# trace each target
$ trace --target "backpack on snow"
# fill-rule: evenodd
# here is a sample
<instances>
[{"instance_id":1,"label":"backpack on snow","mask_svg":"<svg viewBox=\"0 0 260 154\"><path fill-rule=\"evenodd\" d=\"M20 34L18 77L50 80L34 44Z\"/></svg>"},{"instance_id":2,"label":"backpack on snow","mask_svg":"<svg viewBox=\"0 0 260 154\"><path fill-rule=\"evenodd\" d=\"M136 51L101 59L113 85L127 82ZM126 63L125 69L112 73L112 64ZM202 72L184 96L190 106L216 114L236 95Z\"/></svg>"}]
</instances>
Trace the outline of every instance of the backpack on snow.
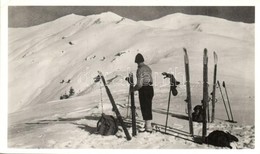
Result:
<instances>
[{"instance_id":1,"label":"backpack on snow","mask_svg":"<svg viewBox=\"0 0 260 154\"><path fill-rule=\"evenodd\" d=\"M117 133L118 129L118 125L116 120L113 116L109 115L105 115L103 112L102 115L97 124L97 133L105 136L111 135L115 135Z\"/></svg>"},{"instance_id":2,"label":"backpack on snow","mask_svg":"<svg viewBox=\"0 0 260 154\"><path fill-rule=\"evenodd\" d=\"M233 135L228 132L225 132L220 130L216 130L212 132L205 138L205 143L208 144L220 147L229 147L231 150L232 148L230 144L230 143L236 141L234 142L238 142L239 141L237 137Z\"/></svg>"},{"instance_id":3,"label":"backpack on snow","mask_svg":"<svg viewBox=\"0 0 260 154\"><path fill-rule=\"evenodd\" d=\"M195 111L192 113L192 120L196 122L202 122L203 121L203 117L202 113L203 115L203 110L202 105L196 105L193 110Z\"/></svg>"}]
</instances>

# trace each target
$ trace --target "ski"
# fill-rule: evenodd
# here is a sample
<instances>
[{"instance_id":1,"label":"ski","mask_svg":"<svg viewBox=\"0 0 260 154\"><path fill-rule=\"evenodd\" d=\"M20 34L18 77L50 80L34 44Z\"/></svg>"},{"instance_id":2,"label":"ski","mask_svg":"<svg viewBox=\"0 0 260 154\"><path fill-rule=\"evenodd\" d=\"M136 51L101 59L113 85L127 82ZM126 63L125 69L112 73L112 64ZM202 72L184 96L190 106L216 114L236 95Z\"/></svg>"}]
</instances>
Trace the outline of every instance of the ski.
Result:
<instances>
[{"instance_id":1,"label":"ski","mask_svg":"<svg viewBox=\"0 0 260 154\"><path fill-rule=\"evenodd\" d=\"M192 112L191 96L190 84L190 80L189 67L189 60L187 52L188 51L184 48L183 47L184 53L184 58L185 70L186 82L186 86L187 100L186 98L187 103L188 113L189 121L189 125L190 133L193 137L194 134L193 129Z\"/></svg>"},{"instance_id":2,"label":"ski","mask_svg":"<svg viewBox=\"0 0 260 154\"><path fill-rule=\"evenodd\" d=\"M203 60L203 119L202 136L202 140L205 141L205 138L207 134L207 114L206 114L208 106L207 103L208 105L208 61L207 50L205 47L204 51Z\"/></svg>"},{"instance_id":3,"label":"ski","mask_svg":"<svg viewBox=\"0 0 260 154\"><path fill-rule=\"evenodd\" d=\"M229 107L231 117L231 121L230 122L236 123L236 121L234 121L231 107L228 95L226 85L224 80L223 83L224 84L222 84L225 90L226 95Z\"/></svg>"},{"instance_id":4,"label":"ski","mask_svg":"<svg viewBox=\"0 0 260 154\"><path fill-rule=\"evenodd\" d=\"M212 110L211 121L213 124L215 117L215 106L216 100L215 102L216 98L216 94L215 96L216 90L216 83L217 73L217 69L218 57L216 53L217 52L212 53L214 54L214 71L213 80L213 84L212 99Z\"/></svg>"},{"instance_id":5,"label":"ski","mask_svg":"<svg viewBox=\"0 0 260 154\"><path fill-rule=\"evenodd\" d=\"M98 72L100 77L104 85L108 96L113 108L113 110L116 114L117 118L119 121L121 125L126 136L127 140L131 140L131 136L130 136L128 131L123 120L121 115L118 109L111 93L106 83L105 79L103 75L99 70Z\"/></svg>"},{"instance_id":6,"label":"ski","mask_svg":"<svg viewBox=\"0 0 260 154\"><path fill-rule=\"evenodd\" d=\"M167 126L167 131L165 134L165 125L157 123L152 123L153 131L152 133L160 133L164 135L166 135L173 136L177 138L186 140L192 142L200 144L203 144L199 142L195 142L194 137L193 139L193 135L192 137L189 132L184 131L184 130L172 127ZM142 127L142 126L144 122L144 121L137 120L137 127L143 128ZM126 120L126 124L131 125L131 121L130 120ZM142 132L145 133L150 133L148 132Z\"/></svg>"},{"instance_id":7,"label":"ski","mask_svg":"<svg viewBox=\"0 0 260 154\"><path fill-rule=\"evenodd\" d=\"M130 89L128 90L130 90L131 104L132 122L132 136L136 136L136 110L134 96L134 90L133 92L134 84L133 77L133 73L129 73L129 77L127 78L126 79L130 85Z\"/></svg>"},{"instance_id":8,"label":"ski","mask_svg":"<svg viewBox=\"0 0 260 154\"><path fill-rule=\"evenodd\" d=\"M220 89L220 91L223 101L226 112L228 119L229 122L230 120L230 119L226 105L224 97L222 91L220 84L220 83L221 82L217 81L219 89Z\"/></svg>"}]
</instances>

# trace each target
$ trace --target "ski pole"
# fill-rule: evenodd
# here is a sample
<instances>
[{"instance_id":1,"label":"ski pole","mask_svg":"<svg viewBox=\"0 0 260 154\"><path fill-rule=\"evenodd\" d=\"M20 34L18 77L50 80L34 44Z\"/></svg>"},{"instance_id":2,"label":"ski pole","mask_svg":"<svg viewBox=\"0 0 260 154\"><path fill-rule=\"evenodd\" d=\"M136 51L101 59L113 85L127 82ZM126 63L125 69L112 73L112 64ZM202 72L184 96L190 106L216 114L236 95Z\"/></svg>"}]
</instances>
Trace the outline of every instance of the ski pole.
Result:
<instances>
[{"instance_id":1,"label":"ski pole","mask_svg":"<svg viewBox=\"0 0 260 154\"><path fill-rule=\"evenodd\" d=\"M171 94L171 86L170 88L168 102L167 113L166 120L165 129L165 133L166 133L168 121L168 117L170 104Z\"/></svg>"},{"instance_id":2,"label":"ski pole","mask_svg":"<svg viewBox=\"0 0 260 154\"><path fill-rule=\"evenodd\" d=\"M223 81L223 84L222 84L225 90L226 95L228 102L230 112L231 116L232 122L234 122L232 111L229 99L226 86L225 85L225 81Z\"/></svg>"},{"instance_id":3,"label":"ski pole","mask_svg":"<svg viewBox=\"0 0 260 154\"><path fill-rule=\"evenodd\" d=\"M127 108L127 113L126 118L130 117L129 116L129 112L128 114L129 110L129 100L131 91L131 87L129 87L128 99Z\"/></svg>"},{"instance_id":4,"label":"ski pole","mask_svg":"<svg viewBox=\"0 0 260 154\"><path fill-rule=\"evenodd\" d=\"M227 115L229 122L230 120L228 112L225 101L223 95L219 81L217 81L219 89L220 89L220 91L223 101L224 105Z\"/></svg>"}]
</instances>

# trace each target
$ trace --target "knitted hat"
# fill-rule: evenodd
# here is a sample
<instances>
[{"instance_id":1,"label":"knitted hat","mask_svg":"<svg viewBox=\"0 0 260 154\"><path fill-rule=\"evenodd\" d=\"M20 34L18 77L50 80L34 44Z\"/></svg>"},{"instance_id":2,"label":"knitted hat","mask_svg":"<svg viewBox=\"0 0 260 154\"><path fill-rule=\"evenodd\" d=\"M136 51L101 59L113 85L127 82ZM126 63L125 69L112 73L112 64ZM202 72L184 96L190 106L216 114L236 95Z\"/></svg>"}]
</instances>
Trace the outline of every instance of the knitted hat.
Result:
<instances>
[{"instance_id":1,"label":"knitted hat","mask_svg":"<svg viewBox=\"0 0 260 154\"><path fill-rule=\"evenodd\" d=\"M144 58L143 58L142 54L138 53L135 58L135 63L139 63L144 62Z\"/></svg>"}]
</instances>

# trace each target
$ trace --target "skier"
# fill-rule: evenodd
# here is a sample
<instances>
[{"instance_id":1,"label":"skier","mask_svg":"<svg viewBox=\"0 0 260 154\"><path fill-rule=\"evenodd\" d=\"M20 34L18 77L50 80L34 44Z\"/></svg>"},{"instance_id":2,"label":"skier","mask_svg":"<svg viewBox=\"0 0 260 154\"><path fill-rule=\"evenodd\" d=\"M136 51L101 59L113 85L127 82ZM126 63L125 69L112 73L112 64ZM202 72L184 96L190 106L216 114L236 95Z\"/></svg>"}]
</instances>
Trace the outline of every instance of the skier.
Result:
<instances>
[{"instance_id":1,"label":"skier","mask_svg":"<svg viewBox=\"0 0 260 154\"><path fill-rule=\"evenodd\" d=\"M138 67L136 75L137 77L137 84L135 85L133 90L136 91L138 90L139 94L139 99L141 110L142 115L145 122L145 131L148 132L152 132L152 128L151 124L152 118L152 101L154 94L152 74L152 71L149 66L145 65L144 63L144 59L142 55L143 54L138 53L135 58L135 63L137 63Z\"/></svg>"}]
</instances>

